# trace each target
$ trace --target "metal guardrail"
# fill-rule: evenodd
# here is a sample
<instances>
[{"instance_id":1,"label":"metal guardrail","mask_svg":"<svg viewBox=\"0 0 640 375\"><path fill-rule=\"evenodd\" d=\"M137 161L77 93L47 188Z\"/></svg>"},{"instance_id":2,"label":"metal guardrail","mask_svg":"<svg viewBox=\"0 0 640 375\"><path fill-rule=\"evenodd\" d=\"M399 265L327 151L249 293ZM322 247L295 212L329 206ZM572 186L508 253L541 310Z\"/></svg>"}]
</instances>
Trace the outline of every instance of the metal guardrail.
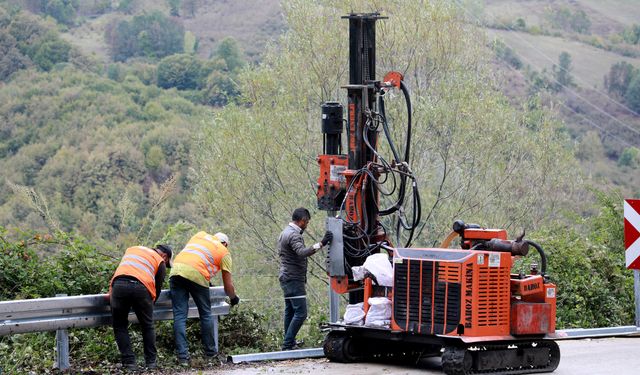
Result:
<instances>
[{"instance_id":1,"label":"metal guardrail","mask_svg":"<svg viewBox=\"0 0 640 375\"><path fill-rule=\"evenodd\" d=\"M105 294L44 298L38 299L7 301L0 302L0 336L21 333L52 331L62 329L96 327L111 324L111 314L109 300L109 295ZM154 307L154 320L169 320L173 318L169 290L163 290L160 295ZM226 295L222 287L210 287L210 294L213 316L229 314L229 306L224 300ZM190 299L188 317L197 317L198 313L195 304ZM129 316L130 322L137 322L135 315L132 311Z\"/></svg>"},{"instance_id":2,"label":"metal guardrail","mask_svg":"<svg viewBox=\"0 0 640 375\"><path fill-rule=\"evenodd\" d=\"M0 336L25 333L53 331L57 331L56 337L57 347L57 368L64 370L69 368L67 329L96 327L100 326L111 325L111 313L109 295L105 294L69 296L24 300L4 301L0 302ZM214 322L214 332L215 346L218 347L218 316L229 314L230 307L225 301L226 296L223 287L210 287L209 291ZM170 290L163 290L155 304L153 317L155 321L173 319ZM189 300L188 318L198 317L198 311L193 301ZM132 311L129 315L129 322L138 322L135 315Z\"/></svg>"},{"instance_id":3,"label":"metal guardrail","mask_svg":"<svg viewBox=\"0 0 640 375\"><path fill-rule=\"evenodd\" d=\"M231 362L235 364L246 362L262 361L281 360L312 358L321 358L325 356L323 348L309 348L307 349L302 349L285 351L269 352L245 354L230 356Z\"/></svg>"},{"instance_id":4,"label":"metal guardrail","mask_svg":"<svg viewBox=\"0 0 640 375\"><path fill-rule=\"evenodd\" d=\"M587 338L610 337L617 336L640 335L640 327L632 326L620 326L618 327L612 327L592 328L586 329L580 328L572 329L556 330L556 339L574 339Z\"/></svg>"}]
</instances>

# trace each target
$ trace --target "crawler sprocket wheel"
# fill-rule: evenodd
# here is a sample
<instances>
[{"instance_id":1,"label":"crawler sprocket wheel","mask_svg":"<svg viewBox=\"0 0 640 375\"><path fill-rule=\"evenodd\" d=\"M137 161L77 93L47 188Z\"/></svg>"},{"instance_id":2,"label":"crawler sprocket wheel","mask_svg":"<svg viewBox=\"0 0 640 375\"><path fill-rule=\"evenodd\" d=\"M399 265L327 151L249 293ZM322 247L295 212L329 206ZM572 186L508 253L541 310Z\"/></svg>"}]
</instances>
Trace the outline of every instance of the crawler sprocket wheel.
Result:
<instances>
[{"instance_id":1,"label":"crawler sprocket wheel","mask_svg":"<svg viewBox=\"0 0 640 375\"><path fill-rule=\"evenodd\" d=\"M341 331L330 331L325 339L323 346L323 350L326 357L331 361L346 363L356 362L362 359L362 354L361 356L362 348L358 348L358 341L345 332Z\"/></svg>"}]
</instances>

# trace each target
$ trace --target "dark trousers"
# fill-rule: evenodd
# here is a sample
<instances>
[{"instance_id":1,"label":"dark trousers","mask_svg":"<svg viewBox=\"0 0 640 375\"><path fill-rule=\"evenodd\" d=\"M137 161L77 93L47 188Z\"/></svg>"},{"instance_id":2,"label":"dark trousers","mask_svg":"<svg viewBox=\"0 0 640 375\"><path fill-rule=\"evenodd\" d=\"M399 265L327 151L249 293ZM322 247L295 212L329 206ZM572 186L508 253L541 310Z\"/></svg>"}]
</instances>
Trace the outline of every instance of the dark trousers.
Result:
<instances>
[{"instance_id":1,"label":"dark trousers","mask_svg":"<svg viewBox=\"0 0 640 375\"><path fill-rule=\"evenodd\" d=\"M296 342L295 339L297 334L307 317L307 307L305 285L304 281L291 280L287 281L280 281L281 286L285 299L284 322L284 341L281 349L289 349L293 348Z\"/></svg>"},{"instance_id":2,"label":"dark trousers","mask_svg":"<svg viewBox=\"0 0 640 375\"><path fill-rule=\"evenodd\" d=\"M142 328L145 362L148 364L156 362L156 355L155 334L153 322L153 302L150 294L146 287L140 282L129 279L118 278L112 283L111 302L111 308L113 324L113 328L116 342L121 353L121 359L123 364L131 364L135 363L135 355L132 350L128 328L128 314L132 307Z\"/></svg>"}]
</instances>

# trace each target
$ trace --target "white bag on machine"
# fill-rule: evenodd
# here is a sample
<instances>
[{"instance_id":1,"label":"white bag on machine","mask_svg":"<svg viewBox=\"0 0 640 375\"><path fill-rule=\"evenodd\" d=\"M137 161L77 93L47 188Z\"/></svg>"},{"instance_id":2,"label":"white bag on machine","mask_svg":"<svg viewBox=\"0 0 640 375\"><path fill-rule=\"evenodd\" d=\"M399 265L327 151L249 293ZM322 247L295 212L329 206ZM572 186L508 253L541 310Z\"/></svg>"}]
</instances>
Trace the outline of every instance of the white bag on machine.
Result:
<instances>
[{"instance_id":1,"label":"white bag on machine","mask_svg":"<svg viewBox=\"0 0 640 375\"><path fill-rule=\"evenodd\" d=\"M393 269L386 253L378 253L368 256L363 265L359 267L357 266L352 267L353 274L356 281L363 279L365 274L368 272L375 276L375 277L379 286L391 287L393 284Z\"/></svg>"},{"instance_id":2,"label":"white bag on machine","mask_svg":"<svg viewBox=\"0 0 640 375\"><path fill-rule=\"evenodd\" d=\"M365 322L365 326L377 326L375 327L389 326L391 317L392 309L392 303L388 298L384 297L371 297L368 301L370 306L366 316Z\"/></svg>"},{"instance_id":3,"label":"white bag on machine","mask_svg":"<svg viewBox=\"0 0 640 375\"><path fill-rule=\"evenodd\" d=\"M362 325L364 324L365 313L364 310L364 302L359 302L361 303L347 305L343 320L345 324Z\"/></svg>"}]
</instances>

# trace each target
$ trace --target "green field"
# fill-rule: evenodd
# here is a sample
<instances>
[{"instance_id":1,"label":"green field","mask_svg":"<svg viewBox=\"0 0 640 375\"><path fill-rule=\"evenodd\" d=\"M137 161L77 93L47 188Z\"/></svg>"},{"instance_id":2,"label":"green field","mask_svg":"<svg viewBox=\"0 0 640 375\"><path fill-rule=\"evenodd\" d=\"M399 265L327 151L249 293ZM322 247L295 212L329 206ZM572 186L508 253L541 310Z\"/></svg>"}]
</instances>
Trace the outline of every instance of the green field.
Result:
<instances>
[{"instance_id":1,"label":"green field","mask_svg":"<svg viewBox=\"0 0 640 375\"><path fill-rule=\"evenodd\" d=\"M501 30L488 30L489 36L499 38L516 51L525 65L529 65L534 69L540 71L544 69L551 71L553 65L557 64L559 55L564 51L568 52L572 58L573 74L576 78L576 84L583 87L603 89L603 77L608 73L611 66L620 61L626 61L640 68L640 59L621 56L615 53L596 48L586 44L557 37L532 35L527 33Z\"/></svg>"},{"instance_id":2,"label":"green field","mask_svg":"<svg viewBox=\"0 0 640 375\"><path fill-rule=\"evenodd\" d=\"M636 0L579 0L574 2L592 9L617 22L628 25L640 22L640 1Z\"/></svg>"}]
</instances>

